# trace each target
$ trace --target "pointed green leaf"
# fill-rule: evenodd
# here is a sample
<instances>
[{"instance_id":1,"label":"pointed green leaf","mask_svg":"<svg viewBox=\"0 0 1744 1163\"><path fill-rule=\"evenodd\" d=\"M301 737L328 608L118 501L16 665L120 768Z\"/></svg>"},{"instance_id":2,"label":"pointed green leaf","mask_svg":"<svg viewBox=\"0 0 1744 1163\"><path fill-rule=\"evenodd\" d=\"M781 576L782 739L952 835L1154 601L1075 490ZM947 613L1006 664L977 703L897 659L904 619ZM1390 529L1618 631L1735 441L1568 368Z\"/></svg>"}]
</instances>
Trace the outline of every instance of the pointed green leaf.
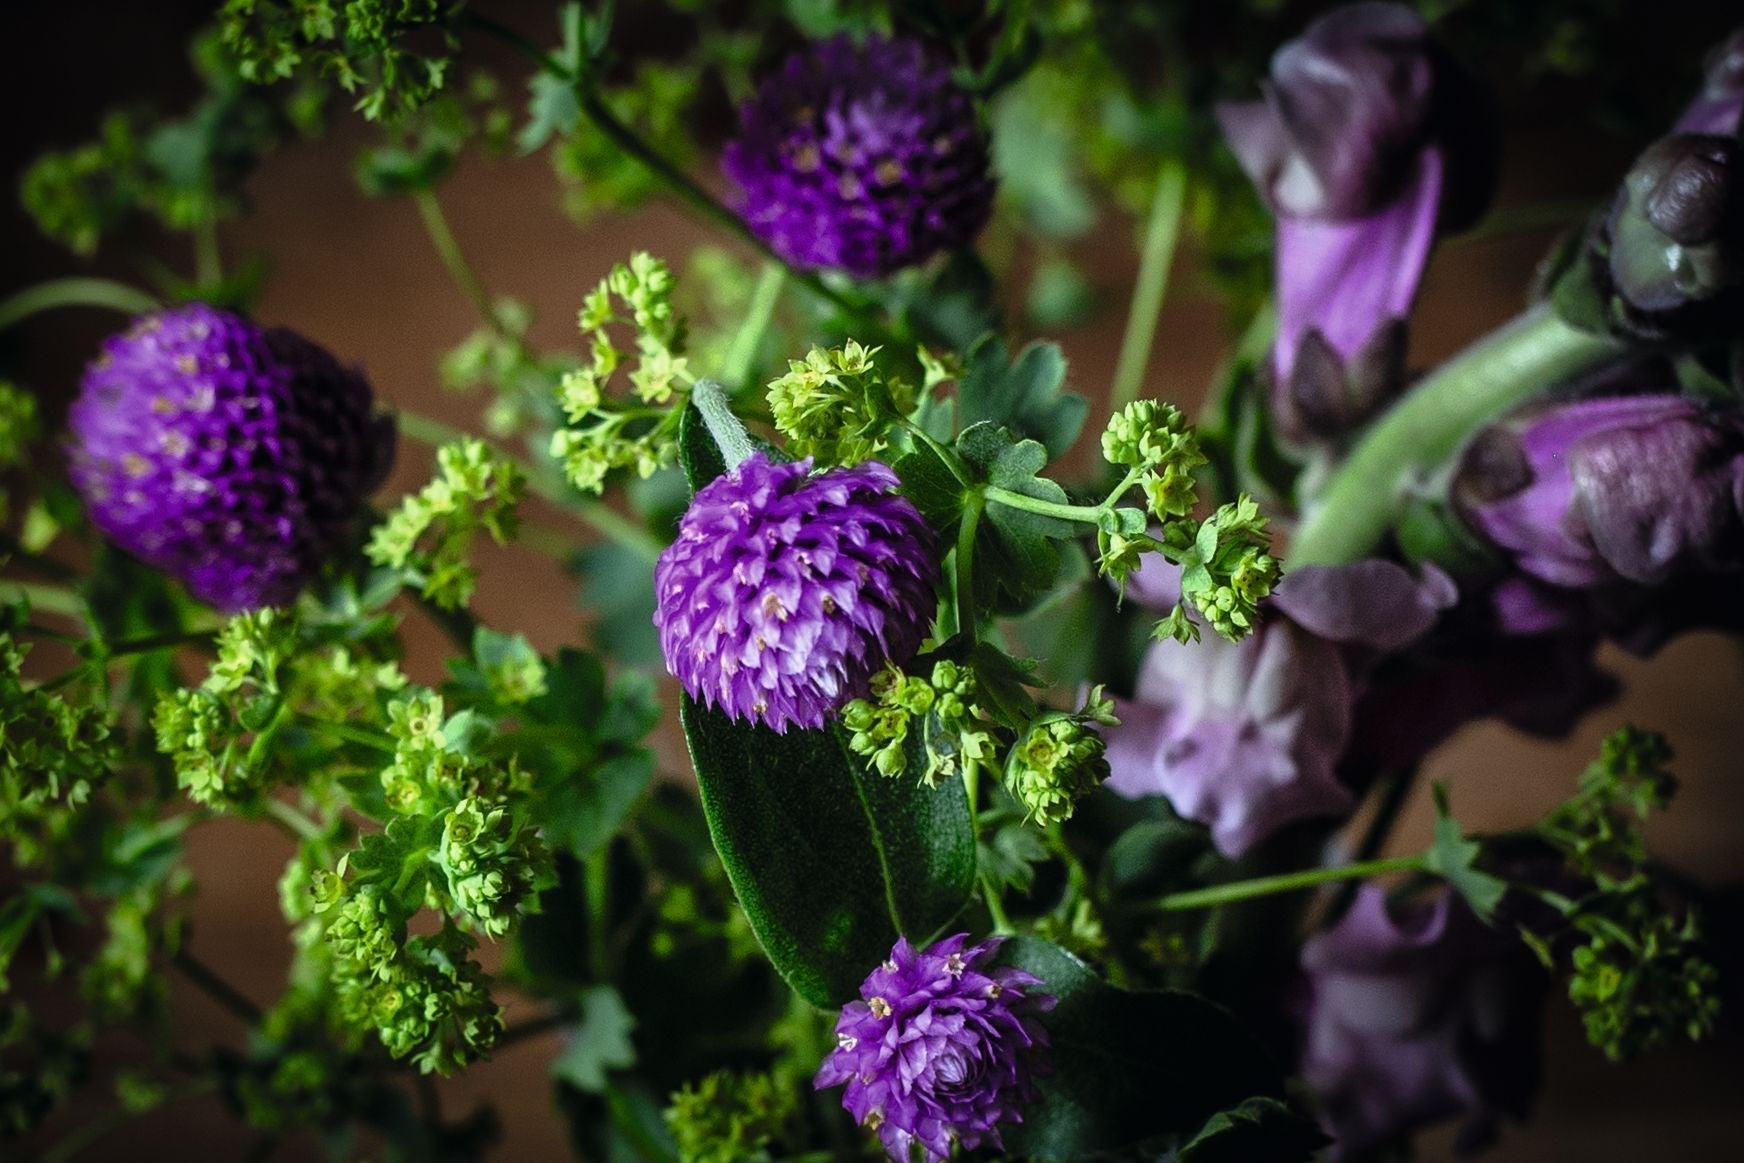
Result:
<instances>
[{"instance_id":1,"label":"pointed green leaf","mask_svg":"<svg viewBox=\"0 0 1744 1163\"><path fill-rule=\"evenodd\" d=\"M1483 852L1478 842L1464 838L1457 820L1450 815L1444 786L1436 785L1434 791L1437 814L1433 843L1426 854L1425 869L1442 877L1461 896L1484 923L1491 923L1496 909L1507 890L1507 882L1478 868L1476 862Z\"/></svg>"}]
</instances>

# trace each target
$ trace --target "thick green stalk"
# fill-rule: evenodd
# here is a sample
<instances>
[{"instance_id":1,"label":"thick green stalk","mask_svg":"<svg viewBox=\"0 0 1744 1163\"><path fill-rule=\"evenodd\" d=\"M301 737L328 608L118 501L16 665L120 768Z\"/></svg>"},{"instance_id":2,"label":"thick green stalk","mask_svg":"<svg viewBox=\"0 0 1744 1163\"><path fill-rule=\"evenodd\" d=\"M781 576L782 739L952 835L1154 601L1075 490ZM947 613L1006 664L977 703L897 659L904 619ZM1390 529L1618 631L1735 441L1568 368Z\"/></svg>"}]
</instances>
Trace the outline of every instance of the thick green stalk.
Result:
<instances>
[{"instance_id":1,"label":"thick green stalk","mask_svg":"<svg viewBox=\"0 0 1744 1163\"><path fill-rule=\"evenodd\" d=\"M722 380L732 389L739 389L749 378L759 349L767 332L786 280L786 268L779 262L768 260L764 264L744 318L736 333L723 365Z\"/></svg>"},{"instance_id":2,"label":"thick green stalk","mask_svg":"<svg viewBox=\"0 0 1744 1163\"><path fill-rule=\"evenodd\" d=\"M132 315L147 313L158 309L162 303L148 293L112 280L93 277L74 277L47 281L25 289L0 302L0 331L36 313L62 307L95 307Z\"/></svg>"},{"instance_id":3,"label":"thick green stalk","mask_svg":"<svg viewBox=\"0 0 1744 1163\"><path fill-rule=\"evenodd\" d=\"M1230 882L1201 889L1168 894L1149 903L1146 908L1153 911L1179 911L1205 908L1282 893L1298 891L1329 883L1375 877L1397 872L1425 870L1425 857L1421 854L1361 862L1341 866L1310 869L1284 874Z\"/></svg>"},{"instance_id":4,"label":"thick green stalk","mask_svg":"<svg viewBox=\"0 0 1744 1163\"><path fill-rule=\"evenodd\" d=\"M1624 350L1618 341L1577 330L1558 318L1547 304L1540 304L1461 352L1416 385L1363 436L1350 455L1332 475L1294 537L1287 559L1289 566L1348 563L1369 556L1392 528L1407 483L1450 457L1479 426L1562 381L1613 361Z\"/></svg>"},{"instance_id":5,"label":"thick green stalk","mask_svg":"<svg viewBox=\"0 0 1744 1163\"><path fill-rule=\"evenodd\" d=\"M691 391L691 402L696 406L721 453L727 469L731 470L751 456L755 450L744 426L733 412L724 387L717 381L704 379L696 382Z\"/></svg>"},{"instance_id":6,"label":"thick green stalk","mask_svg":"<svg viewBox=\"0 0 1744 1163\"><path fill-rule=\"evenodd\" d=\"M1141 257L1111 390L1112 407L1117 410L1137 399L1148 364L1180 232L1187 182L1186 168L1179 158L1171 156L1162 163L1148 217Z\"/></svg>"}]
</instances>

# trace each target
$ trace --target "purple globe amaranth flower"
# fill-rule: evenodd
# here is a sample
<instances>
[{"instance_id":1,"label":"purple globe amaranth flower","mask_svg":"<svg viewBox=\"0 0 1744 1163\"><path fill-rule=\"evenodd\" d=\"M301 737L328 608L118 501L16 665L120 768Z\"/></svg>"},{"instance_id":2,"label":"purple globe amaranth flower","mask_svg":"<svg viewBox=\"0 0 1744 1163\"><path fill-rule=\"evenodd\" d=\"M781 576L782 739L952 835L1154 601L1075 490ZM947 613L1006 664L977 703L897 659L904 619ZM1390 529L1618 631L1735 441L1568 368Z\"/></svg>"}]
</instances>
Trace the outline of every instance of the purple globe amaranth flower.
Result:
<instances>
[{"instance_id":1,"label":"purple globe amaranth flower","mask_svg":"<svg viewBox=\"0 0 1744 1163\"><path fill-rule=\"evenodd\" d=\"M1668 393L1591 399L1558 405L1482 431L1465 453L1453 489L1470 524L1497 546L1511 553L1520 570L1559 587L1595 587L1620 580L1653 587L1676 575L1736 569L1744 562L1744 416L1710 410L1692 399Z\"/></svg>"},{"instance_id":2,"label":"purple globe amaranth flower","mask_svg":"<svg viewBox=\"0 0 1744 1163\"><path fill-rule=\"evenodd\" d=\"M868 692L870 678L887 660L903 663L915 653L930 624L939 569L934 534L914 505L898 493L898 477L877 461L811 474L811 460L776 465L759 451L699 491L655 567L656 624L668 669L692 696L736 719L758 721L782 733L790 726L816 728L845 703Z\"/></svg>"},{"instance_id":3,"label":"purple globe amaranth flower","mask_svg":"<svg viewBox=\"0 0 1744 1163\"><path fill-rule=\"evenodd\" d=\"M1735 136L1744 110L1744 28L1740 28L1713 50L1705 64L1703 87L1675 125L1676 132Z\"/></svg>"},{"instance_id":4,"label":"purple globe amaranth flower","mask_svg":"<svg viewBox=\"0 0 1744 1163\"><path fill-rule=\"evenodd\" d=\"M1235 859L1289 823L1349 813L1355 801L1336 771L1350 738L1352 715L1362 678L1378 652L1398 650L1429 629L1453 597L1451 581L1437 571L1418 581L1401 567L1381 560L1345 566L1304 568L1287 575L1263 608L1266 614L1253 634L1236 643L1209 636L1193 644L1162 643L1151 648L1142 666L1133 700L1115 702L1119 725L1104 729L1110 774L1105 786L1128 798L1162 794L1181 816L1209 825L1218 850ZM1170 606L1172 596L1147 564L1130 593Z\"/></svg>"},{"instance_id":5,"label":"purple globe amaranth flower","mask_svg":"<svg viewBox=\"0 0 1744 1163\"><path fill-rule=\"evenodd\" d=\"M1023 1122L1024 1111L1038 1096L1035 1079L1049 1072L1049 1035L1039 1016L1053 1008L1057 999L1037 989L1044 983L1020 969L989 965L1002 941L996 939L965 947L968 934L956 934L920 952L900 938L890 958L864 980L860 999L844 1006L836 1026L837 1047L824 1061L814 1083L820 1089L846 1084L842 1103L862 1125L877 1132L891 1160L908 1163L917 1144L929 1163L943 1163L958 1145L970 1150L987 1145L1003 1151L999 1125Z\"/></svg>"},{"instance_id":6,"label":"purple globe amaranth flower","mask_svg":"<svg viewBox=\"0 0 1744 1163\"><path fill-rule=\"evenodd\" d=\"M1543 976L1514 936L1486 927L1452 892L1393 911L1383 887L1368 883L1335 927L1306 941L1300 957L1309 992L1304 1019L1303 1077L1318 1098L1336 1159L1363 1154L1423 1125L1461 1115L1471 1116L1461 1135L1462 1146L1477 1146L1492 1132L1500 1114L1522 1118L1538 1082L1536 1014L1544 992Z\"/></svg>"},{"instance_id":7,"label":"purple globe amaranth flower","mask_svg":"<svg viewBox=\"0 0 1744 1163\"><path fill-rule=\"evenodd\" d=\"M1438 47L1421 17L1403 4L1363 3L1335 9L1275 53L1262 101L1221 104L1216 112L1230 147L1278 219L1279 330L1271 369L1275 409L1283 434L1296 443L1335 439L1396 395L1403 378L1403 323L1418 290L1436 232L1460 228L1480 215L1494 185L1500 143L1488 102L1472 78Z\"/></svg>"},{"instance_id":8,"label":"purple globe amaranth flower","mask_svg":"<svg viewBox=\"0 0 1744 1163\"><path fill-rule=\"evenodd\" d=\"M286 329L265 329L238 315L196 303L140 318L127 332L111 337L83 377L81 393L70 409L70 475L97 526L120 548L180 579L199 600L230 612L290 602L343 540L369 491L382 480L393 459L394 427L389 419L373 417L369 383L314 343Z\"/></svg>"},{"instance_id":9,"label":"purple globe amaranth flower","mask_svg":"<svg viewBox=\"0 0 1744 1163\"><path fill-rule=\"evenodd\" d=\"M950 67L913 40L872 37L858 43L844 34L794 53L741 109L742 133L723 151L723 170L743 189L739 207L749 228L785 259L801 267L839 269L859 277L880 277L968 243L989 218L994 191L987 142L972 97L953 81Z\"/></svg>"}]
</instances>

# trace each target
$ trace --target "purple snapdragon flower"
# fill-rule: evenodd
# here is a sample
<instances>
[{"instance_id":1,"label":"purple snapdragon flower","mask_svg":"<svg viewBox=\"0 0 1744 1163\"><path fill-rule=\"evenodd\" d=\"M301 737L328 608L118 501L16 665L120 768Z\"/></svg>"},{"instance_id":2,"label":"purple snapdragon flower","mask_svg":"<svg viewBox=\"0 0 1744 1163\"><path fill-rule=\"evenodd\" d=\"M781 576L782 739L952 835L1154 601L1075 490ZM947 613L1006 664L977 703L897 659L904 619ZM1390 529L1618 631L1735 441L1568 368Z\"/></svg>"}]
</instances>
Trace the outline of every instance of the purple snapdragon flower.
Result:
<instances>
[{"instance_id":1,"label":"purple snapdragon flower","mask_svg":"<svg viewBox=\"0 0 1744 1163\"><path fill-rule=\"evenodd\" d=\"M1461 1143L1477 1146L1492 1132L1499 1115L1522 1117L1537 1084L1537 1009L1543 994L1543 976L1511 935L1488 928L1453 894L1445 891L1432 902L1391 910L1384 887L1367 883L1337 926L1307 941L1300 956L1310 992L1304 1022L1303 1077L1317 1096L1338 1158L1359 1155L1426 1124L1462 1115L1470 1116Z\"/></svg>"},{"instance_id":2,"label":"purple snapdragon flower","mask_svg":"<svg viewBox=\"0 0 1744 1163\"><path fill-rule=\"evenodd\" d=\"M392 460L394 429L391 420L372 417L372 392L363 377L308 340L286 329L264 329L239 315L198 303L142 317L127 332L111 337L83 377L81 393L70 409L70 479L86 501L93 522L120 548L180 579L195 597L223 611L238 611L290 602L342 542L369 491L383 478Z\"/></svg>"},{"instance_id":3,"label":"purple snapdragon flower","mask_svg":"<svg viewBox=\"0 0 1744 1163\"><path fill-rule=\"evenodd\" d=\"M1117 701L1118 726L1105 728L1110 789L1130 798L1162 794L1180 815L1207 825L1219 850L1235 859L1283 827L1299 820L1346 815L1355 804L1351 793L1336 771L1349 740L1353 711L1364 674L1378 653L1400 649L1428 630L1453 597L1451 581L1436 571L1419 580L1398 565L1376 560L1346 566L1306 567L1286 576L1263 608L1266 615L1253 633L1235 644L1211 635L1193 644L1162 643L1152 647L1143 663L1133 701ZM1149 562L1127 594L1166 607L1175 595Z\"/></svg>"},{"instance_id":4,"label":"purple snapdragon flower","mask_svg":"<svg viewBox=\"0 0 1744 1163\"><path fill-rule=\"evenodd\" d=\"M1554 406L1484 431L1466 452L1454 488L1469 522L1495 545L1511 554L1520 570L1558 587L1593 587L1621 581L1653 586L1680 574L1729 570L1744 565L1744 416L1710 410L1694 400L1670 393L1588 399Z\"/></svg>"},{"instance_id":5,"label":"purple snapdragon flower","mask_svg":"<svg viewBox=\"0 0 1744 1163\"><path fill-rule=\"evenodd\" d=\"M818 1089L846 1084L842 1103L864 1127L876 1131L892 1161L908 1163L917 1144L929 1163L943 1163L958 1145L970 1150L987 1145L1003 1150L999 1125L1022 1122L1024 1109L1037 1099L1035 1079L1048 1071L1049 1038L1039 1016L1053 1008L1056 998L1038 991L1043 982L1019 968L989 966L1001 942L997 939L965 947L968 934L957 934L919 952L901 938L887 961L865 979L859 1000L845 1005L836 1025L837 1044L815 1078Z\"/></svg>"},{"instance_id":6,"label":"purple snapdragon flower","mask_svg":"<svg viewBox=\"0 0 1744 1163\"><path fill-rule=\"evenodd\" d=\"M843 704L867 693L871 676L888 661L905 662L915 653L931 622L939 567L934 534L914 505L896 491L900 482L887 466L874 462L812 474L810 460L776 465L759 451L699 491L680 522L676 540L661 553L655 568L656 625L668 669L692 696L736 719L760 722L776 730L820 727Z\"/></svg>"},{"instance_id":7,"label":"purple snapdragon flower","mask_svg":"<svg viewBox=\"0 0 1744 1163\"><path fill-rule=\"evenodd\" d=\"M858 43L844 34L794 53L741 110L742 132L723 152L723 169L743 190L738 204L749 228L787 261L802 267L838 269L859 277L880 277L971 241L991 213L994 185L989 173L988 143L971 96L954 81L950 67L913 40L872 37Z\"/></svg>"},{"instance_id":8,"label":"purple snapdragon flower","mask_svg":"<svg viewBox=\"0 0 1744 1163\"><path fill-rule=\"evenodd\" d=\"M1336 438L1391 399L1402 382L1404 320L1416 295L1437 230L1455 230L1479 216L1494 184L1499 144L1487 102L1472 79L1433 42L1422 18L1402 3L1358 3L1331 11L1275 53L1262 101L1222 104L1216 112L1228 143L1277 218L1278 335L1273 354L1274 405L1283 434L1299 443Z\"/></svg>"}]
</instances>

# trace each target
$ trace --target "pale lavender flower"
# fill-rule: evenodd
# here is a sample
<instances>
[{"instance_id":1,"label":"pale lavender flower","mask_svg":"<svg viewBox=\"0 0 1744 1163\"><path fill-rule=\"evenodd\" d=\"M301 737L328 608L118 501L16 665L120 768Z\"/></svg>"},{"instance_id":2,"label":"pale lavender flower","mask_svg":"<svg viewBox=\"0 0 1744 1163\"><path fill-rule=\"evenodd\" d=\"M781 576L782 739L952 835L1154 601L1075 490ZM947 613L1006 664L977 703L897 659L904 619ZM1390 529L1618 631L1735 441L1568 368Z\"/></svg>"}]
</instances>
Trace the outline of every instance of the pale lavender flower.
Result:
<instances>
[{"instance_id":1,"label":"pale lavender flower","mask_svg":"<svg viewBox=\"0 0 1744 1163\"><path fill-rule=\"evenodd\" d=\"M818 1089L846 1084L842 1103L863 1126L876 1132L893 1162L908 1163L917 1144L929 1163L942 1163L959 1146L969 1151L986 1145L1003 1151L999 1126L1022 1122L1025 1109L1037 1099L1036 1077L1047 1074L1049 1038L1039 1015L1053 1008L1056 999L1038 989L1043 982L1020 969L990 965L1001 943L999 938L966 947L967 934L957 934L919 952L900 938L889 959L865 979L860 998L844 1007L836 1025L836 1044L815 1079Z\"/></svg>"},{"instance_id":2,"label":"pale lavender flower","mask_svg":"<svg viewBox=\"0 0 1744 1163\"><path fill-rule=\"evenodd\" d=\"M760 722L776 730L821 727L842 704L867 693L870 677L888 661L903 663L915 653L932 620L939 567L934 535L914 505L896 491L900 482L887 466L874 462L812 474L810 460L779 465L758 452L698 492L655 568L656 624L668 669L692 696L736 719Z\"/></svg>"},{"instance_id":3,"label":"pale lavender flower","mask_svg":"<svg viewBox=\"0 0 1744 1163\"><path fill-rule=\"evenodd\" d=\"M1473 1146L1489 1136L1500 1114L1523 1117L1537 1081L1537 1009L1543 994L1543 978L1514 936L1488 928L1452 892L1394 910L1384 887L1367 883L1335 927L1306 941L1300 956L1309 991L1304 1023L1303 1077L1317 1097L1338 1158L1360 1155L1424 1125L1462 1115L1470 1117L1461 1141Z\"/></svg>"},{"instance_id":4,"label":"pale lavender flower","mask_svg":"<svg viewBox=\"0 0 1744 1163\"><path fill-rule=\"evenodd\" d=\"M196 303L146 316L105 342L102 355L88 367L70 413L69 477L87 503L93 523L123 550L180 579L195 597L224 611L289 603L343 542L368 494L391 465L395 433L391 420L372 417L372 390L360 374L339 364L327 351L289 330L264 328L238 315Z\"/></svg>"}]
</instances>

